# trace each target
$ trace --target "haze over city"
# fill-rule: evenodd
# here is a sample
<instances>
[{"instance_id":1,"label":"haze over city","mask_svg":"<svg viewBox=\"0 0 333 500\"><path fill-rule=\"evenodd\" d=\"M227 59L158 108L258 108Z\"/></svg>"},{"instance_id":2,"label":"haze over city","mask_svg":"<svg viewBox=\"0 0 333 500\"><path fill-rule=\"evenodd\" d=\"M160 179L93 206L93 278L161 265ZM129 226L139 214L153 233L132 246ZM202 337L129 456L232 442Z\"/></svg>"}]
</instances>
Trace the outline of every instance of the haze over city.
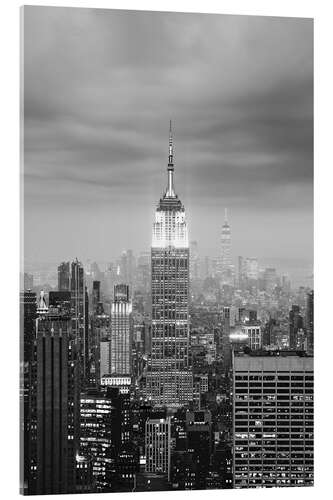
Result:
<instances>
[{"instance_id":1,"label":"haze over city","mask_svg":"<svg viewBox=\"0 0 333 500\"><path fill-rule=\"evenodd\" d=\"M123 249L132 248L134 252L149 251L154 210L167 184L168 124L172 117L174 134L176 191L185 206L189 227L189 239L198 241L200 255L217 255L224 216L224 207L228 208L232 234L232 251L235 264L237 255L247 255L286 263L311 269L313 256L313 55L311 20L169 13L43 8L30 7L25 11L24 82L24 255L26 262L59 261L75 257L107 261L119 255Z\"/></svg>"},{"instance_id":2,"label":"haze over city","mask_svg":"<svg viewBox=\"0 0 333 500\"><path fill-rule=\"evenodd\" d=\"M21 451L20 488L23 495L300 487L314 485L314 386L313 187L313 19L299 19L60 8L27 6L22 9L24 151L22 180L24 236L20 286L20 436Z\"/></svg>"}]
</instances>

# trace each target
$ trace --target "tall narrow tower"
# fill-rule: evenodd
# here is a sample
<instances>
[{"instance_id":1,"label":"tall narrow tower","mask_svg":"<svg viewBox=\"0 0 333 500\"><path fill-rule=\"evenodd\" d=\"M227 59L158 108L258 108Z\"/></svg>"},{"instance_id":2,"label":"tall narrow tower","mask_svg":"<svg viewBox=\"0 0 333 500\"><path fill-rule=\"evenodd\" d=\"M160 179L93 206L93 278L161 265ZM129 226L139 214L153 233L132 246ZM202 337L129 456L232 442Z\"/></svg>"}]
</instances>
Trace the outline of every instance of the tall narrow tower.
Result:
<instances>
[{"instance_id":1,"label":"tall narrow tower","mask_svg":"<svg viewBox=\"0 0 333 500\"><path fill-rule=\"evenodd\" d=\"M111 368L110 373L118 375L129 375L131 372L131 349L130 326L130 316L132 309L132 305L129 298L129 286L125 284L117 284L114 288L114 300L111 306L111 331L110 354L110 360Z\"/></svg>"},{"instance_id":2,"label":"tall narrow tower","mask_svg":"<svg viewBox=\"0 0 333 500\"><path fill-rule=\"evenodd\" d=\"M232 285L232 274L233 268L232 270L231 251L231 229L228 221L227 214L227 209L225 209L225 216L224 223L222 227L221 240L220 268L220 272L221 276L222 284L227 284Z\"/></svg>"},{"instance_id":3,"label":"tall narrow tower","mask_svg":"<svg viewBox=\"0 0 333 500\"><path fill-rule=\"evenodd\" d=\"M147 395L156 406L178 407L186 404L193 396L193 388L192 374L188 367L189 339L189 253L188 234L184 207L175 192L174 179L173 141L170 121L169 150L168 165L167 170L168 180L166 192L160 200L156 209L153 229L151 255L152 293L152 340L150 366L147 376Z\"/></svg>"}]
</instances>

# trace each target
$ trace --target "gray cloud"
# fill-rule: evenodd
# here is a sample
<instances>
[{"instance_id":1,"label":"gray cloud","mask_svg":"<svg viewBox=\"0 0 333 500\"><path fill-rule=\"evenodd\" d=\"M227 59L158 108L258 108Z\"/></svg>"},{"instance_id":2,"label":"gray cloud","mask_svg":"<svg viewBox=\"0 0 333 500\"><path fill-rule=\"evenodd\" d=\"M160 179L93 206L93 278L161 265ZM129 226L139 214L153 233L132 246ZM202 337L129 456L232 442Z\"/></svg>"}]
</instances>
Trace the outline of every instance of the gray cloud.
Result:
<instances>
[{"instance_id":1,"label":"gray cloud","mask_svg":"<svg viewBox=\"0 0 333 500\"><path fill-rule=\"evenodd\" d=\"M313 107L313 20L301 19L141 12L40 7L25 7L24 43L25 203L25 249L27 259L48 255L56 259L75 252L77 241L83 257L94 257L93 241L103 240L96 251L96 257L110 258L126 246L139 250L149 246L153 210L166 182L167 132L169 117L174 121L175 135L177 191L188 209L191 225L191 237L198 239L202 252L215 253L224 205L230 208L234 223L235 253L255 252L259 255L287 256L312 259ZM274 238L264 241L273 219L275 232L284 240L278 249ZM36 248L39 226L43 227L45 237ZM132 232L127 229L132 224L133 210L137 218ZM74 230L76 241L68 236Z\"/></svg>"}]
</instances>

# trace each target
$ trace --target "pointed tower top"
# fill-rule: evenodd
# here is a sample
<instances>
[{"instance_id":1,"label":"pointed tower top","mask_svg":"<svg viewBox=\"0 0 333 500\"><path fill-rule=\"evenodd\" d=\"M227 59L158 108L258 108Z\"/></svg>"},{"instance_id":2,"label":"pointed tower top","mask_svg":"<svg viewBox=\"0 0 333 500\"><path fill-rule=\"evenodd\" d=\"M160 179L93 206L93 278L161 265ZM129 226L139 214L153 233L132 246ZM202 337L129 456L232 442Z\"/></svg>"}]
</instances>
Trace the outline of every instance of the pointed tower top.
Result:
<instances>
[{"instance_id":1,"label":"pointed tower top","mask_svg":"<svg viewBox=\"0 0 333 500\"><path fill-rule=\"evenodd\" d=\"M170 119L169 134L169 156L168 167L173 167L173 144L172 127L172 123Z\"/></svg>"},{"instance_id":2,"label":"pointed tower top","mask_svg":"<svg viewBox=\"0 0 333 500\"><path fill-rule=\"evenodd\" d=\"M174 173L173 152L173 144L172 127L172 123L170 119L169 134L169 146L168 167L167 169L168 173L168 185L167 190L165 196L168 198L175 198L176 196L174 189L174 176L173 178Z\"/></svg>"}]
</instances>

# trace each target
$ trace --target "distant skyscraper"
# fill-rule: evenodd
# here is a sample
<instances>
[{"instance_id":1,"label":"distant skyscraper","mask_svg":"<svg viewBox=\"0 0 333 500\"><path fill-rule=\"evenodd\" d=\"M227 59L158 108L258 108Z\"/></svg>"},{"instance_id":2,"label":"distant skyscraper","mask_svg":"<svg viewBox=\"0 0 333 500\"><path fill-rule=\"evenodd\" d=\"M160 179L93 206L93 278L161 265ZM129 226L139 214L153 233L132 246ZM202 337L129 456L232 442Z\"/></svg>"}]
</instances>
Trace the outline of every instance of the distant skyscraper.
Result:
<instances>
[{"instance_id":1,"label":"distant skyscraper","mask_svg":"<svg viewBox=\"0 0 333 500\"><path fill-rule=\"evenodd\" d=\"M93 281L92 303L92 311L95 315L96 313L97 306L100 301L100 281L94 280L96 281Z\"/></svg>"},{"instance_id":2,"label":"distant skyscraper","mask_svg":"<svg viewBox=\"0 0 333 500\"><path fill-rule=\"evenodd\" d=\"M292 308L289 313L289 346L291 349L295 349L299 347L298 344L298 340L300 329L303 333L303 318L300 313L300 307L297 305L292 305Z\"/></svg>"},{"instance_id":3,"label":"distant skyscraper","mask_svg":"<svg viewBox=\"0 0 333 500\"><path fill-rule=\"evenodd\" d=\"M131 287L133 283L133 282L135 266L135 262L133 254L133 252L130 248L129 250L123 251L121 255L120 270L121 278L123 282L128 283Z\"/></svg>"},{"instance_id":4,"label":"distant skyscraper","mask_svg":"<svg viewBox=\"0 0 333 500\"><path fill-rule=\"evenodd\" d=\"M70 290L70 263L68 262L62 262L58 267L58 290L61 291L66 291Z\"/></svg>"},{"instance_id":5,"label":"distant skyscraper","mask_svg":"<svg viewBox=\"0 0 333 500\"><path fill-rule=\"evenodd\" d=\"M23 284L24 290L31 290L33 287L33 276L32 274L24 273L24 282Z\"/></svg>"},{"instance_id":6,"label":"distant skyscraper","mask_svg":"<svg viewBox=\"0 0 333 500\"><path fill-rule=\"evenodd\" d=\"M84 269L81 263L76 259L71 263L70 270L70 280L71 302L72 332L79 347L80 357L80 370L84 381L88 370L87 362L88 350L88 335L86 317L89 313L86 309L87 304L84 274Z\"/></svg>"},{"instance_id":7,"label":"distant skyscraper","mask_svg":"<svg viewBox=\"0 0 333 500\"><path fill-rule=\"evenodd\" d=\"M264 283L264 288L266 292L271 293L274 289L277 283L277 279L276 270L275 268L266 268L264 272L264 277L263 275Z\"/></svg>"},{"instance_id":8,"label":"distant skyscraper","mask_svg":"<svg viewBox=\"0 0 333 500\"><path fill-rule=\"evenodd\" d=\"M259 355L234 355L233 364L233 423L234 487L239 488L305 486L313 486L313 434L314 430L313 411L313 357L299 356L294 352L281 351L275 354L263 355L262 351Z\"/></svg>"},{"instance_id":9,"label":"distant skyscraper","mask_svg":"<svg viewBox=\"0 0 333 500\"><path fill-rule=\"evenodd\" d=\"M114 300L111 306L111 331L110 354L111 373L119 375L127 375L131 373L131 351L132 347L131 343L130 326L130 317L132 310L132 305L129 298L129 287L125 284L119 284L114 286Z\"/></svg>"},{"instance_id":10,"label":"distant skyscraper","mask_svg":"<svg viewBox=\"0 0 333 500\"><path fill-rule=\"evenodd\" d=\"M241 255L238 259L238 280L240 288L247 288L256 287L258 283L258 270L259 272L258 263L258 258L241 257Z\"/></svg>"},{"instance_id":11,"label":"distant skyscraper","mask_svg":"<svg viewBox=\"0 0 333 500\"><path fill-rule=\"evenodd\" d=\"M190 280L192 283L192 280L197 280L199 277L199 260L198 245L197 241L191 241L190 244Z\"/></svg>"},{"instance_id":12,"label":"distant skyscraper","mask_svg":"<svg viewBox=\"0 0 333 500\"><path fill-rule=\"evenodd\" d=\"M307 348L308 352L313 354L314 346L314 291L312 290L307 296L306 319L306 324L307 344Z\"/></svg>"},{"instance_id":13,"label":"distant skyscraper","mask_svg":"<svg viewBox=\"0 0 333 500\"><path fill-rule=\"evenodd\" d=\"M147 377L147 394L156 405L179 406L192 399L193 387L192 374L188 368L189 334L189 253L188 234L184 207L175 192L174 180L173 143L170 124L168 175L168 181L167 190L157 206L153 228L151 255L152 277L152 341L150 365Z\"/></svg>"},{"instance_id":14,"label":"distant skyscraper","mask_svg":"<svg viewBox=\"0 0 333 500\"><path fill-rule=\"evenodd\" d=\"M145 441L146 463L146 472L166 474L169 480L170 474L171 446L171 422L170 417L160 419L147 419L145 426Z\"/></svg>"},{"instance_id":15,"label":"distant skyscraper","mask_svg":"<svg viewBox=\"0 0 333 500\"><path fill-rule=\"evenodd\" d=\"M92 379L98 384L101 377L106 374L110 374L111 370L110 361L110 339L111 335L110 316L101 311L101 314L96 314L93 316L92 329L91 343L92 359L90 364L91 376Z\"/></svg>"},{"instance_id":16,"label":"distant skyscraper","mask_svg":"<svg viewBox=\"0 0 333 500\"><path fill-rule=\"evenodd\" d=\"M220 276L222 284L233 285L233 274L231 252L231 229L227 217L227 209L225 209L225 218L224 223L222 227L221 238L220 269Z\"/></svg>"}]
</instances>

